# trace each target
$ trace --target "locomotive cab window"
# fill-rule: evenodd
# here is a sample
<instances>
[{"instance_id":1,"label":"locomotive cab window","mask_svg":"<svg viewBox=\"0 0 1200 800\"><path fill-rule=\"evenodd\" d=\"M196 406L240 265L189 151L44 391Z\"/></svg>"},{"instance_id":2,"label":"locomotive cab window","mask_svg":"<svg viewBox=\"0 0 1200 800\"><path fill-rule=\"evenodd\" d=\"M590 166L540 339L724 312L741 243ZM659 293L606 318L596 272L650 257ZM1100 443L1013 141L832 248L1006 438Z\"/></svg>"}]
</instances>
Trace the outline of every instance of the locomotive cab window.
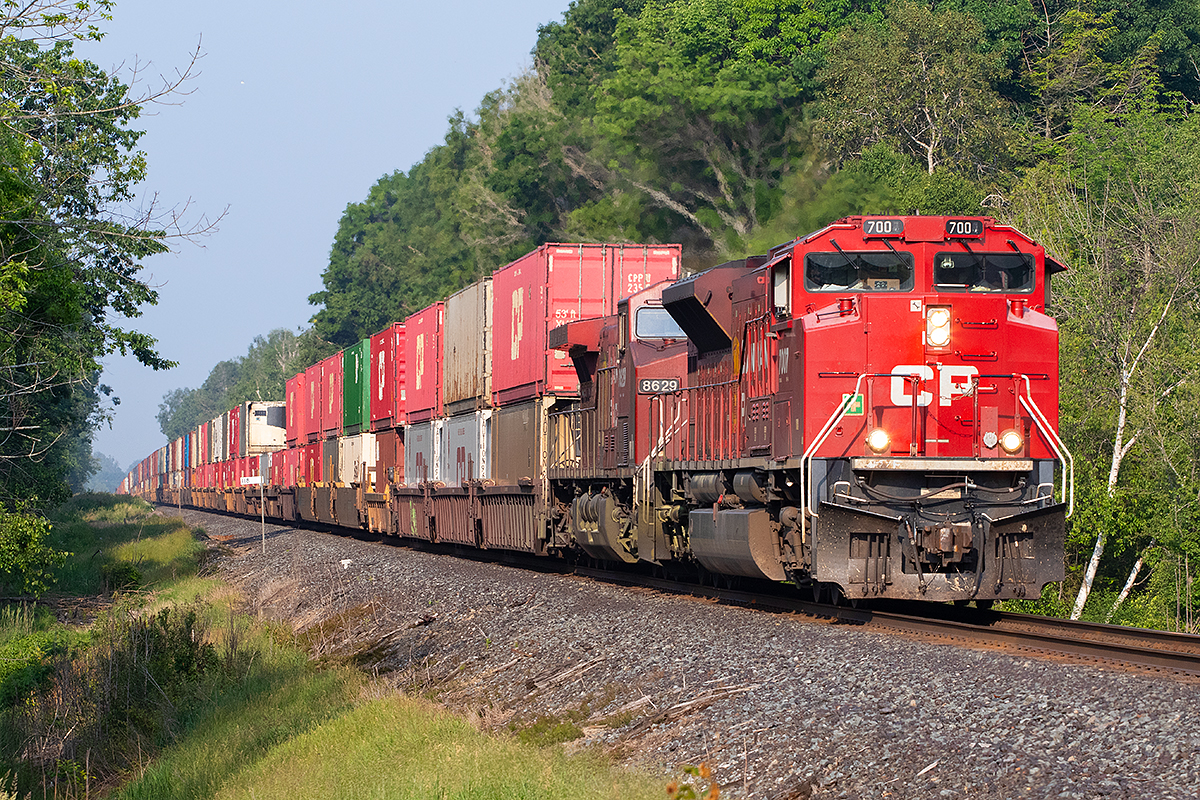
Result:
<instances>
[{"instance_id":1,"label":"locomotive cab window","mask_svg":"<svg viewBox=\"0 0 1200 800\"><path fill-rule=\"evenodd\" d=\"M675 320L670 315L665 308L654 306L644 306L636 311L634 332L637 339L685 339L686 335Z\"/></svg>"},{"instance_id":2,"label":"locomotive cab window","mask_svg":"<svg viewBox=\"0 0 1200 800\"><path fill-rule=\"evenodd\" d=\"M938 291L1028 293L1034 290L1034 260L1032 255L1023 253L1012 253L955 252L937 254L934 263L934 289Z\"/></svg>"},{"instance_id":3,"label":"locomotive cab window","mask_svg":"<svg viewBox=\"0 0 1200 800\"><path fill-rule=\"evenodd\" d=\"M804 278L806 290L810 292L911 292L914 287L914 271L912 254L885 250L884 251L855 252L843 251L810 253L806 255Z\"/></svg>"}]
</instances>

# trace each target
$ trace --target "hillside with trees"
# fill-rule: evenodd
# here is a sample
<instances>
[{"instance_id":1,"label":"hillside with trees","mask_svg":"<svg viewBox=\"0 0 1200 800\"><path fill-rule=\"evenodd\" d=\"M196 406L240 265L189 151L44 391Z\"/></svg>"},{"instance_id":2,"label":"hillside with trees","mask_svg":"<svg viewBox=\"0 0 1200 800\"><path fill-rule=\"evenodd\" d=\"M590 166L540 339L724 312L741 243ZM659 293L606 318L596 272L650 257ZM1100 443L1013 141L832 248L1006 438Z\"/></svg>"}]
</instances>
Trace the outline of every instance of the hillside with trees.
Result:
<instances>
[{"instance_id":1,"label":"hillside with trees","mask_svg":"<svg viewBox=\"0 0 1200 800\"><path fill-rule=\"evenodd\" d=\"M576 0L558 21L541 27L531 69L484 97L474 113L451 117L445 138L409 169L384 176L344 212L314 304L311 353L327 352L359 340L548 241L682 242L690 270L756 252L853 213L954 213L994 215L1044 242L1071 270L1056 279L1052 308L1062 331L1062 432L1076 454L1080 497L1068 538L1070 580L1041 602L1044 610L1078 614L1094 588L1088 616L1137 619L1186 617L1200 555L1200 418L1200 364L1191 344L1197 333L1200 230L1200 9L1183 0L1072 3L1011 0L762 2L758 0ZM164 432L197 425L204 414L173 423L194 398L178 392L164 401ZM254 396L247 383L204 412Z\"/></svg>"}]
</instances>

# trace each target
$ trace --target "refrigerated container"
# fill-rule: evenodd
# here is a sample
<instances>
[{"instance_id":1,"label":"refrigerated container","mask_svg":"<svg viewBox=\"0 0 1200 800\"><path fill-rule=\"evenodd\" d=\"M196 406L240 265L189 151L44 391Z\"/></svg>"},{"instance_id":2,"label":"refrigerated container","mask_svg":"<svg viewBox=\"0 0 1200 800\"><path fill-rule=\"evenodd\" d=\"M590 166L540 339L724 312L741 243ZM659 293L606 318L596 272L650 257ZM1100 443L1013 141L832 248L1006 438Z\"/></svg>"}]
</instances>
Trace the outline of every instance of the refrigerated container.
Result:
<instances>
[{"instance_id":1,"label":"refrigerated container","mask_svg":"<svg viewBox=\"0 0 1200 800\"><path fill-rule=\"evenodd\" d=\"M339 439L339 475L342 483L348 486L354 484L365 483L375 474L377 457L376 446L376 435L368 432L349 436L344 436Z\"/></svg>"},{"instance_id":2,"label":"refrigerated container","mask_svg":"<svg viewBox=\"0 0 1200 800\"><path fill-rule=\"evenodd\" d=\"M414 486L424 482L435 482L440 480L437 459L439 449L437 445L437 433L441 423L437 420L407 425L405 430L404 469L405 485Z\"/></svg>"},{"instance_id":3,"label":"refrigerated container","mask_svg":"<svg viewBox=\"0 0 1200 800\"><path fill-rule=\"evenodd\" d=\"M548 349L548 331L576 319L585 319L615 314L618 301L660 281L679 277L680 246L676 245L547 244L493 273L492 404L503 405L545 395L570 396L578 395L578 379L572 362L564 351Z\"/></svg>"},{"instance_id":4,"label":"refrigerated container","mask_svg":"<svg viewBox=\"0 0 1200 800\"><path fill-rule=\"evenodd\" d=\"M240 408L241 427L240 432L240 452L244 455L260 455L277 450L283 449L286 439L285 401L250 401L242 404Z\"/></svg>"}]
</instances>

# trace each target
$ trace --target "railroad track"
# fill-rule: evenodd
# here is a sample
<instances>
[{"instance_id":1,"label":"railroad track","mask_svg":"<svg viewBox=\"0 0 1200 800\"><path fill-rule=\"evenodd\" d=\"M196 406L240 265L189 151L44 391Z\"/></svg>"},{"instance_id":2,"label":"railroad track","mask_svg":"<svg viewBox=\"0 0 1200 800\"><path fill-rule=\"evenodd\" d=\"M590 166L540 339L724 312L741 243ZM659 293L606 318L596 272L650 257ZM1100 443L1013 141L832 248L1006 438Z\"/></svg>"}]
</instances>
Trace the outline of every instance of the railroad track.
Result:
<instances>
[{"instance_id":1,"label":"railroad track","mask_svg":"<svg viewBox=\"0 0 1200 800\"><path fill-rule=\"evenodd\" d=\"M1200 678L1200 636L1128 627L951 606L893 603L872 605L838 606L813 602L776 593L709 587L642 575L579 567L574 572L601 580L717 599L723 602L839 620L843 622L896 631L924 639L973 646L984 646L1041 656L1063 657L1115 667L1190 678Z\"/></svg>"},{"instance_id":2,"label":"railroad track","mask_svg":"<svg viewBox=\"0 0 1200 800\"><path fill-rule=\"evenodd\" d=\"M1187 678L1200 678L1200 636L1195 635L927 603L880 602L847 606L813 602L783 592L758 589L721 588L629 571L618 571L570 564L558 559L537 558L514 552L483 551L422 542L306 523L298 527L376 542L476 559L496 561L537 571L575 574L610 583L644 587L675 594L698 596L745 606L835 620L959 645L990 647L1042 657L1061 657L1116 667Z\"/></svg>"}]
</instances>

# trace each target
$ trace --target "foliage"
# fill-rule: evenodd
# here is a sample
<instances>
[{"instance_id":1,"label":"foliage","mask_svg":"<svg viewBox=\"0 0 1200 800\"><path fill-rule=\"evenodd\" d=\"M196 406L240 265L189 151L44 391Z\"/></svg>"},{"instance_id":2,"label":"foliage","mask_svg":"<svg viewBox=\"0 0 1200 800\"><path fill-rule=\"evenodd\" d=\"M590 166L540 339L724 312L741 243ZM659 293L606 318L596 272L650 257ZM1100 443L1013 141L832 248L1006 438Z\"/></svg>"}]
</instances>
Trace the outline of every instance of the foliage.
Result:
<instances>
[{"instance_id":1,"label":"foliage","mask_svg":"<svg viewBox=\"0 0 1200 800\"><path fill-rule=\"evenodd\" d=\"M885 143L920 160L930 176L940 167L979 176L1005 166L1013 132L1007 121L1007 109L993 86L1005 76L1002 57L984 46L982 26L970 15L906 0L893 4L884 20L870 20L846 28L827 46L820 79L824 87L820 131L841 158L859 154L872 144Z\"/></svg>"},{"instance_id":2,"label":"foliage","mask_svg":"<svg viewBox=\"0 0 1200 800\"><path fill-rule=\"evenodd\" d=\"M17 592L38 596L48 590L55 582L54 571L62 565L70 553L54 549L48 541L51 531L51 524L44 518L21 507L10 513L0 508L0 587L8 587Z\"/></svg>"},{"instance_id":3,"label":"foliage","mask_svg":"<svg viewBox=\"0 0 1200 800\"><path fill-rule=\"evenodd\" d=\"M38 743L26 752L27 761L60 770L64 763L87 764L95 774L110 774L138 763L140 749L169 739L182 709L195 702L197 690L206 673L220 666L218 651L208 640L200 609L166 607L155 613L143 613L133 605L121 604L106 613L95 624L88 647L58 659L49 686L12 711L11 720L25 741Z\"/></svg>"},{"instance_id":4,"label":"foliage","mask_svg":"<svg viewBox=\"0 0 1200 800\"><path fill-rule=\"evenodd\" d=\"M156 352L154 338L124 326L120 319L140 316L142 307L156 302L157 294L139 275L141 258L166 251L170 236L189 235L155 209L134 211L134 187L146 177L146 159L136 148L141 133L132 127L144 104L171 91L174 85L138 98L112 74L74 55L73 41L102 38L99 26L108 20L109 0L91 3L42 0L21 3L5 0L0 7L0 259L0 393L7 409L0 433L0 502L25 499L52 505L83 484L91 471L89 431L106 418L102 400L110 391L96 381L101 358L112 353L130 354L156 371L174 365Z\"/></svg>"}]
</instances>

